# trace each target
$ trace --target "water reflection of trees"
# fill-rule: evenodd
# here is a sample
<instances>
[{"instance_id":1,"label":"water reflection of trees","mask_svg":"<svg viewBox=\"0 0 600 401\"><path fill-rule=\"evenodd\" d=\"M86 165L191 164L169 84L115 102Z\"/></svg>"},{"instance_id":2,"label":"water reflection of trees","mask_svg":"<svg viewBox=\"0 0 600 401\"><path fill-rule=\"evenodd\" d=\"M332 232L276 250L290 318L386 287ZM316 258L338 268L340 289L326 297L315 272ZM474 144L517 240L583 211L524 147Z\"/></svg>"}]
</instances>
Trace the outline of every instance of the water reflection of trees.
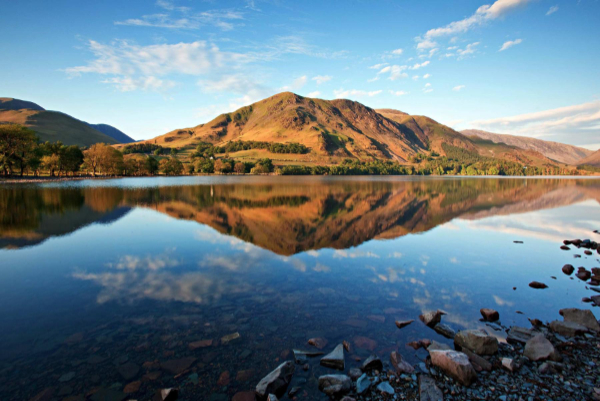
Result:
<instances>
[{"instance_id":1,"label":"water reflection of trees","mask_svg":"<svg viewBox=\"0 0 600 401\"><path fill-rule=\"evenodd\" d=\"M557 191L550 201L542 202L539 207L554 207L583 198L599 199L600 185L596 180L537 179L476 179L323 181L319 179L273 184L234 184L132 188L112 187L52 188L30 187L11 187L0 190L0 225L4 247L11 244L6 238L44 236L46 220L51 216L59 216L65 232L79 228L87 218L91 222L100 219L120 207L140 207L149 208L179 219L193 220L208 225L221 232L285 255L322 247L346 248L374 238L393 238L410 233L425 231L461 215L480 212L503 206L533 201L552 191ZM573 191L580 192L581 196L573 198Z\"/></svg>"}]
</instances>

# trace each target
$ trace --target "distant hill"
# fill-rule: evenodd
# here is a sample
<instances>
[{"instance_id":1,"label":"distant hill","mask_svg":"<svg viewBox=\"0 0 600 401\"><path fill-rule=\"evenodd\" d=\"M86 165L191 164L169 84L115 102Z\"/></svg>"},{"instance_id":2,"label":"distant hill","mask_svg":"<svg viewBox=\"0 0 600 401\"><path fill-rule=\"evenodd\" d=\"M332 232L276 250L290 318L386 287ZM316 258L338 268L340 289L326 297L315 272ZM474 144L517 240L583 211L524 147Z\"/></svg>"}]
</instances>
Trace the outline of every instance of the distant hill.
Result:
<instances>
[{"instance_id":1,"label":"distant hill","mask_svg":"<svg viewBox=\"0 0 600 401\"><path fill-rule=\"evenodd\" d=\"M48 111L33 102L10 98L0 98L0 124L5 123L11 123L20 124L28 127L35 131L42 142L49 141L53 142L60 141L67 145L89 146L95 143L106 143L113 144L122 143L123 137L118 135L119 133L128 138L128 142L132 142L133 140L115 128L108 126L118 132L112 135L96 128L87 123L72 117L64 113L56 111Z\"/></svg>"},{"instance_id":2,"label":"distant hill","mask_svg":"<svg viewBox=\"0 0 600 401\"><path fill-rule=\"evenodd\" d=\"M120 143L130 143L135 142L135 140L116 128L107 124L92 124L86 123L91 127L111 137L116 140Z\"/></svg>"},{"instance_id":3,"label":"distant hill","mask_svg":"<svg viewBox=\"0 0 600 401\"><path fill-rule=\"evenodd\" d=\"M589 156L579 161L578 165L589 165L597 167L600 167L600 150L597 150L589 155Z\"/></svg>"},{"instance_id":4,"label":"distant hill","mask_svg":"<svg viewBox=\"0 0 600 401\"><path fill-rule=\"evenodd\" d=\"M568 164L579 164L581 160L592 154L594 151L571 145L555 142L526 137L503 134L497 134L479 130L470 129L461 131L461 133L470 137L477 137L497 143L502 143L522 149L530 150L538 152L551 159Z\"/></svg>"}]
</instances>

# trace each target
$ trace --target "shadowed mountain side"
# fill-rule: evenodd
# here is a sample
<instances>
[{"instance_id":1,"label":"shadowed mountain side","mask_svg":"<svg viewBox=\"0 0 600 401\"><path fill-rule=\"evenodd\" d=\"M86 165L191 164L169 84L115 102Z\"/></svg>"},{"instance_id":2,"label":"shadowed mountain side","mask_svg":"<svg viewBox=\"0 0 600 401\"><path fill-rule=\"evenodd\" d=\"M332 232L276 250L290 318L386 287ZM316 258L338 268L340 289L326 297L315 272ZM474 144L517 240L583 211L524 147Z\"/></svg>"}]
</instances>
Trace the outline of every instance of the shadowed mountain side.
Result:
<instances>
[{"instance_id":1,"label":"shadowed mountain side","mask_svg":"<svg viewBox=\"0 0 600 401\"><path fill-rule=\"evenodd\" d=\"M598 150L588 156L584 159L580 160L578 164L583 165L590 165L596 167L600 167L600 150Z\"/></svg>"}]
</instances>

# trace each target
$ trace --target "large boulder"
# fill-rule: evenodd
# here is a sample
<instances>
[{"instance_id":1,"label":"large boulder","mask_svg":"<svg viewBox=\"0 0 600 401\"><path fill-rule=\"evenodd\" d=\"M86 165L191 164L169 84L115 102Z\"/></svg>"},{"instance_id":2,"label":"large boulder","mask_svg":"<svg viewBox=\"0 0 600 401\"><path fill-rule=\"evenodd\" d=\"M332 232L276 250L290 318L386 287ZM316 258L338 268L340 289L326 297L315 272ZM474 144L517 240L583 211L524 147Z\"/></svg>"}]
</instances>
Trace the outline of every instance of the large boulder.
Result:
<instances>
[{"instance_id":1,"label":"large boulder","mask_svg":"<svg viewBox=\"0 0 600 401\"><path fill-rule=\"evenodd\" d=\"M435 310L437 311L431 311L421 314L419 317L422 322L428 326L433 328L435 325L441 322L441 317L446 314L446 313L440 310Z\"/></svg>"},{"instance_id":2,"label":"large boulder","mask_svg":"<svg viewBox=\"0 0 600 401\"><path fill-rule=\"evenodd\" d=\"M292 361L286 361L280 365L274 370L262 379L257 385L255 391L258 396L262 399L264 399L270 394L274 394L280 396L284 394L286 389L290 382L296 367Z\"/></svg>"},{"instance_id":3,"label":"large boulder","mask_svg":"<svg viewBox=\"0 0 600 401\"><path fill-rule=\"evenodd\" d=\"M344 394L350 391L352 387L352 380L348 376L340 374L334 374L328 375L320 376L318 380L319 390L330 396L332 396Z\"/></svg>"},{"instance_id":4,"label":"large boulder","mask_svg":"<svg viewBox=\"0 0 600 401\"><path fill-rule=\"evenodd\" d=\"M447 338L452 339L455 337L456 333L451 327L445 324L441 323L437 324L432 328L437 332L437 333L442 335Z\"/></svg>"},{"instance_id":5,"label":"large boulder","mask_svg":"<svg viewBox=\"0 0 600 401\"><path fill-rule=\"evenodd\" d=\"M339 344L332 352L324 356L320 361L321 365L335 369L344 370L345 365L344 356L344 348L343 344Z\"/></svg>"},{"instance_id":6,"label":"large boulder","mask_svg":"<svg viewBox=\"0 0 600 401\"><path fill-rule=\"evenodd\" d=\"M600 332L600 325L596 319L593 313L589 310L585 310L574 308L565 308L567 309L562 309L558 312L563 316L565 322L573 322L582 325L595 332Z\"/></svg>"},{"instance_id":7,"label":"large boulder","mask_svg":"<svg viewBox=\"0 0 600 401\"><path fill-rule=\"evenodd\" d=\"M390 353L390 361L392 365L398 374L410 374L414 372L414 367L403 359L401 354L395 351Z\"/></svg>"},{"instance_id":8,"label":"large boulder","mask_svg":"<svg viewBox=\"0 0 600 401\"><path fill-rule=\"evenodd\" d=\"M467 355L461 352L450 350L430 350L429 352L432 364L445 372L449 376L453 378L463 385L468 386L474 381L476 380L476 373L467 356Z\"/></svg>"},{"instance_id":9,"label":"large boulder","mask_svg":"<svg viewBox=\"0 0 600 401\"><path fill-rule=\"evenodd\" d=\"M418 383L419 385L419 393L420 401L443 401L443 394L441 390L437 386L434 379L429 376L425 375L420 375Z\"/></svg>"},{"instance_id":10,"label":"large boulder","mask_svg":"<svg viewBox=\"0 0 600 401\"><path fill-rule=\"evenodd\" d=\"M588 328L580 324L574 322L566 321L554 321L549 324L550 329L554 332L564 336L570 337L574 337L579 334L583 334L588 331Z\"/></svg>"},{"instance_id":11,"label":"large boulder","mask_svg":"<svg viewBox=\"0 0 600 401\"><path fill-rule=\"evenodd\" d=\"M481 330L462 330L454 338L455 347L458 349L466 348L479 355L492 355L498 352L498 342L496 338Z\"/></svg>"},{"instance_id":12,"label":"large boulder","mask_svg":"<svg viewBox=\"0 0 600 401\"><path fill-rule=\"evenodd\" d=\"M519 343L524 344L532 338L536 333L531 329L524 328L522 327L514 326L510 328L508 333L507 340L510 343Z\"/></svg>"},{"instance_id":13,"label":"large boulder","mask_svg":"<svg viewBox=\"0 0 600 401\"><path fill-rule=\"evenodd\" d=\"M538 334L530 339L525 345L524 352L524 356L533 361L537 361L549 359L556 360L560 358L558 354L551 343L546 338L543 334Z\"/></svg>"},{"instance_id":14,"label":"large boulder","mask_svg":"<svg viewBox=\"0 0 600 401\"><path fill-rule=\"evenodd\" d=\"M496 310L487 308L483 308L479 310L482 316L485 321L494 322L498 320L499 320L499 314Z\"/></svg>"}]
</instances>

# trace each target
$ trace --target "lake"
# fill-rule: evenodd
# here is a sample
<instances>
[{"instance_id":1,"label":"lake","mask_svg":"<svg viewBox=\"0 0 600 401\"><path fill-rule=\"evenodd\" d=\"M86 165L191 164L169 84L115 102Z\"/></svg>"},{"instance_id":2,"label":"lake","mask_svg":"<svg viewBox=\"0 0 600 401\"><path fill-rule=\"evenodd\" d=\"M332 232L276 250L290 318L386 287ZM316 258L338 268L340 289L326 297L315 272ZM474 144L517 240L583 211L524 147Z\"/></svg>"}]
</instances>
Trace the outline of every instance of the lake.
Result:
<instances>
[{"instance_id":1,"label":"lake","mask_svg":"<svg viewBox=\"0 0 600 401\"><path fill-rule=\"evenodd\" d=\"M456 330L481 327L500 337L504 334L481 322L480 308L496 308L504 325L529 326L528 317L548 321L558 319L560 307L592 308L580 299L593 294L584 282L561 273L564 263L591 268L599 265L597 252L589 256L578 250L561 251L562 240L576 238L600 239L592 230L600 229L600 180L559 178L311 177L217 177L137 178L0 186L0 399L27 400L41 393L52 399L78 400L95 392L97 399L124 399L124 388L134 400L149 400L160 388L179 387L182 399L227 400L240 391L252 390L259 380L283 361L293 359L292 349L318 350L306 343L312 337L326 340L325 353L344 340L351 344L345 370L361 365L356 359L376 353L387 363L390 351L397 350L413 365L425 359L428 352L407 347L406 343L423 338L451 342L417 320L421 312L437 309L447 312L442 321ZM317 377L332 370L319 366L319 358L311 358L307 371L298 367L290 387L300 386L300 399L323 399L317 388ZM416 319L414 323L400 330L394 325L396 320ZM549 285L542 290L527 287L534 280Z\"/></svg>"}]
</instances>

